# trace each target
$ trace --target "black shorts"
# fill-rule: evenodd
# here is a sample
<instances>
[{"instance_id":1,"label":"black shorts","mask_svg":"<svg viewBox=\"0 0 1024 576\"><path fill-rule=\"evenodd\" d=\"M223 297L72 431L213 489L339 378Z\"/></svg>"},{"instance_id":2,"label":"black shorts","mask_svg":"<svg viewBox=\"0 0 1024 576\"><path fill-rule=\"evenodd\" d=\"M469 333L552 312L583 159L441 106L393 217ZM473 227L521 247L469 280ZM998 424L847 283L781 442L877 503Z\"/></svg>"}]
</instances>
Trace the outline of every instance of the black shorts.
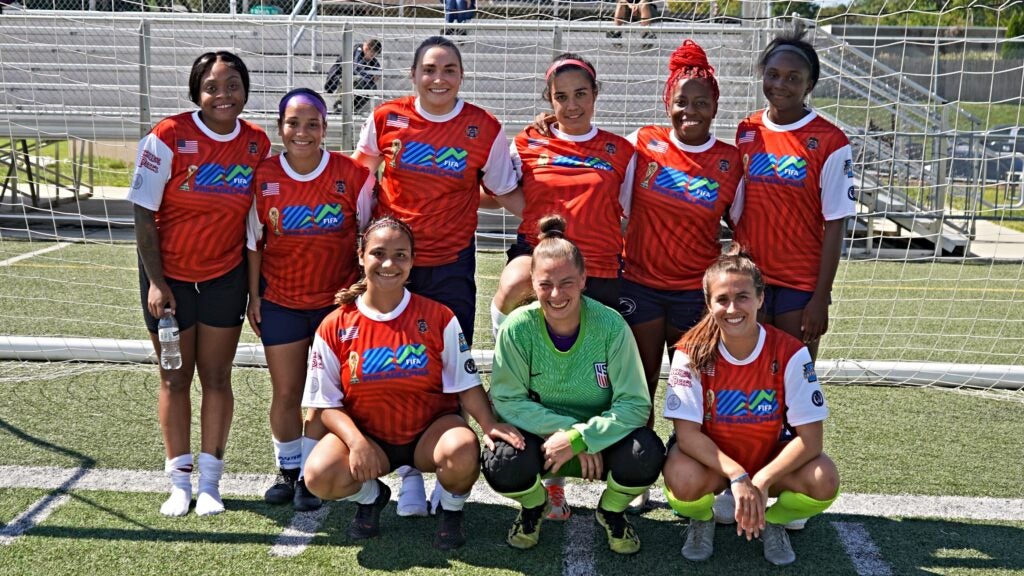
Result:
<instances>
[{"instance_id":1,"label":"black shorts","mask_svg":"<svg viewBox=\"0 0 1024 576\"><path fill-rule=\"evenodd\" d=\"M190 282L178 280L169 277L165 278L176 300L175 317L181 331L189 329L198 322L212 327L229 328L240 326L244 321L248 296L247 271L244 259L238 266L222 276L209 280L198 282ZM140 294L145 324L150 333L158 333L158 318L154 318L148 311L148 292L151 285L140 260L139 267Z\"/></svg>"},{"instance_id":2,"label":"black shorts","mask_svg":"<svg viewBox=\"0 0 1024 576\"><path fill-rule=\"evenodd\" d=\"M364 433L366 437L372 439L382 449L389 461L389 472L393 471L402 466L406 466L415 467L414 458L416 448L426 430L423 430L412 442L402 445L391 444L384 441L371 435Z\"/></svg>"}]
</instances>

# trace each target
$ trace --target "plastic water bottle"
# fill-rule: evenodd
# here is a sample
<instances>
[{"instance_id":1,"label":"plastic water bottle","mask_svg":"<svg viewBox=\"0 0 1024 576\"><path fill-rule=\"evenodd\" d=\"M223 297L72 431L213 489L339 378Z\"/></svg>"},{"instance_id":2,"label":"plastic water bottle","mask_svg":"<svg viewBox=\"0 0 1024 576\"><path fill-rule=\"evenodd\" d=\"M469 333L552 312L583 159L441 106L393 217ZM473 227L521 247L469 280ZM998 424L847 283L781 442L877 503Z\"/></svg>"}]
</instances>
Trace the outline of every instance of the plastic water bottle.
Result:
<instances>
[{"instance_id":1,"label":"plastic water bottle","mask_svg":"<svg viewBox=\"0 0 1024 576\"><path fill-rule=\"evenodd\" d=\"M180 369L182 364L180 348L179 329L178 324L172 312L170 307L165 307L163 316L160 319L158 325L158 335L161 346L160 364L163 369L167 370Z\"/></svg>"}]
</instances>

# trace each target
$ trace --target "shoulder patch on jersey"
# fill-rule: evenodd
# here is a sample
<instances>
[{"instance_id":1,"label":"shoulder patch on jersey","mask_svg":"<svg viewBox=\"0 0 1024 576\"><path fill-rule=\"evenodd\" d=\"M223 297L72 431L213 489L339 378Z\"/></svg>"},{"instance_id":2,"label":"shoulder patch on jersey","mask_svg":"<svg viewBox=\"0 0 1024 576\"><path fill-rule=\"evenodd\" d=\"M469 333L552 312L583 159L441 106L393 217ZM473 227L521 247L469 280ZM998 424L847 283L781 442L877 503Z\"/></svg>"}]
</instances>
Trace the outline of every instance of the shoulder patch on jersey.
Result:
<instances>
[{"instance_id":1,"label":"shoulder patch on jersey","mask_svg":"<svg viewBox=\"0 0 1024 576\"><path fill-rule=\"evenodd\" d=\"M852 178L854 177L853 167L853 163L852 159L845 159L844 166L843 170L847 177Z\"/></svg>"},{"instance_id":2,"label":"shoulder patch on jersey","mask_svg":"<svg viewBox=\"0 0 1024 576\"><path fill-rule=\"evenodd\" d=\"M812 383L817 382L817 378L814 367L814 363L810 362L803 365L803 376L807 381Z\"/></svg>"},{"instance_id":3,"label":"shoulder patch on jersey","mask_svg":"<svg viewBox=\"0 0 1024 576\"><path fill-rule=\"evenodd\" d=\"M467 360L464 364L464 369L467 374L476 374L478 371L474 360L472 358Z\"/></svg>"},{"instance_id":4,"label":"shoulder patch on jersey","mask_svg":"<svg viewBox=\"0 0 1024 576\"><path fill-rule=\"evenodd\" d=\"M819 407L823 406L824 402L823 395L820 390L816 390L812 393L811 400L815 406Z\"/></svg>"},{"instance_id":5,"label":"shoulder patch on jersey","mask_svg":"<svg viewBox=\"0 0 1024 576\"><path fill-rule=\"evenodd\" d=\"M678 409L681 405L681 400L677 396L673 395L669 395L666 401L666 406L668 409L673 411Z\"/></svg>"},{"instance_id":6,"label":"shoulder patch on jersey","mask_svg":"<svg viewBox=\"0 0 1024 576\"><path fill-rule=\"evenodd\" d=\"M692 377L691 373L688 369L678 368L673 368L670 372L668 380L668 386L673 387L692 388Z\"/></svg>"},{"instance_id":7,"label":"shoulder patch on jersey","mask_svg":"<svg viewBox=\"0 0 1024 576\"><path fill-rule=\"evenodd\" d=\"M459 348L460 352L467 352L470 348L466 339L463 332L458 332L458 338Z\"/></svg>"},{"instance_id":8,"label":"shoulder patch on jersey","mask_svg":"<svg viewBox=\"0 0 1024 576\"><path fill-rule=\"evenodd\" d=\"M847 192L848 199L851 200L855 200L856 198L856 190L855 186L850 186Z\"/></svg>"}]
</instances>

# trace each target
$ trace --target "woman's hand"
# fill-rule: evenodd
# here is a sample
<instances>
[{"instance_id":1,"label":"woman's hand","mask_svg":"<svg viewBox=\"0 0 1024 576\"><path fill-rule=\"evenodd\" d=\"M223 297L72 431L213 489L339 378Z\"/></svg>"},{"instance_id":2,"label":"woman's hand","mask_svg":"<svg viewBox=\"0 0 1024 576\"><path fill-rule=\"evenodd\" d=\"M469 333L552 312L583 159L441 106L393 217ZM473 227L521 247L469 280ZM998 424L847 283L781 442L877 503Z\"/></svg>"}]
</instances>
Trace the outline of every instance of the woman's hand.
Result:
<instances>
[{"instance_id":1,"label":"woman's hand","mask_svg":"<svg viewBox=\"0 0 1024 576\"><path fill-rule=\"evenodd\" d=\"M549 436L542 446L543 455L545 459L544 464L544 469L556 474L560 467L573 458L574 454L568 434L564 431L559 431Z\"/></svg>"},{"instance_id":2,"label":"woman's hand","mask_svg":"<svg viewBox=\"0 0 1024 576\"><path fill-rule=\"evenodd\" d=\"M494 440L503 440L517 450L523 450L525 447L525 440L519 429L512 425L503 423L493 425L489 430L484 431L483 441L485 445L489 450L494 451Z\"/></svg>"},{"instance_id":3,"label":"woman's hand","mask_svg":"<svg viewBox=\"0 0 1024 576\"><path fill-rule=\"evenodd\" d=\"M827 332L828 328L828 311L829 305L828 298L815 294L808 302L802 313L801 320L801 330L803 334L803 343L808 344L814 342Z\"/></svg>"},{"instance_id":4,"label":"woman's hand","mask_svg":"<svg viewBox=\"0 0 1024 576\"><path fill-rule=\"evenodd\" d=\"M251 328L257 337L261 336L260 324L261 322L261 314L260 310L261 306L261 297L254 295L250 295L246 314Z\"/></svg>"},{"instance_id":5,"label":"woman's hand","mask_svg":"<svg viewBox=\"0 0 1024 576\"><path fill-rule=\"evenodd\" d=\"M556 117L552 114L541 112L535 117L530 126L545 136L550 136L551 134L550 126L556 122Z\"/></svg>"},{"instance_id":6,"label":"woman's hand","mask_svg":"<svg viewBox=\"0 0 1024 576\"><path fill-rule=\"evenodd\" d=\"M360 483L375 479L386 474L388 467L388 461L384 452L376 443L372 443L364 439L349 446L349 466L352 477Z\"/></svg>"},{"instance_id":7,"label":"woman's hand","mask_svg":"<svg viewBox=\"0 0 1024 576\"><path fill-rule=\"evenodd\" d=\"M577 456L580 462L581 468L581 478L587 480L600 480L603 475L603 460L601 453L591 454L584 452L580 452Z\"/></svg>"},{"instance_id":8,"label":"woman's hand","mask_svg":"<svg viewBox=\"0 0 1024 576\"><path fill-rule=\"evenodd\" d=\"M150 285L147 298L147 307L149 312L153 317L158 319L162 317L164 313L164 309L169 306L171 308L172 314L176 312L176 301L172 291L166 281L154 282L150 280Z\"/></svg>"},{"instance_id":9,"label":"woman's hand","mask_svg":"<svg viewBox=\"0 0 1024 576\"><path fill-rule=\"evenodd\" d=\"M737 522L737 535L741 536L745 534L748 541L759 536L764 527L764 517L767 500L766 493L761 491L748 476L743 479L731 484L731 487L735 502L735 518Z\"/></svg>"}]
</instances>

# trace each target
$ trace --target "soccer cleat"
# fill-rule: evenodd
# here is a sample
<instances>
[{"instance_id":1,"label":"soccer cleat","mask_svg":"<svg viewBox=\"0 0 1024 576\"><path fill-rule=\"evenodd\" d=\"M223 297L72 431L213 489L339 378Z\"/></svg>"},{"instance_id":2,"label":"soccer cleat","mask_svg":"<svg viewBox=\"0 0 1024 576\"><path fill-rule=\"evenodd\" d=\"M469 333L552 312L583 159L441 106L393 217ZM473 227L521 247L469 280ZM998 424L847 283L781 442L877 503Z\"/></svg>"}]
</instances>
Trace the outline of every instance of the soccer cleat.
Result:
<instances>
[{"instance_id":1,"label":"soccer cleat","mask_svg":"<svg viewBox=\"0 0 1024 576\"><path fill-rule=\"evenodd\" d=\"M357 504L357 510L348 530L349 537L354 540L359 540L378 536L380 528L380 516L390 499L391 489L377 478L379 494L372 504Z\"/></svg>"},{"instance_id":2,"label":"soccer cleat","mask_svg":"<svg viewBox=\"0 0 1024 576\"><path fill-rule=\"evenodd\" d=\"M296 486L296 482L298 478L299 469L280 469L273 485L264 493L264 499L266 503L274 505L279 505L291 502L295 496Z\"/></svg>"},{"instance_id":3,"label":"soccer cleat","mask_svg":"<svg viewBox=\"0 0 1024 576\"><path fill-rule=\"evenodd\" d=\"M548 500L550 504L550 509L544 519L556 521L564 521L569 519L571 515L571 509L565 499L564 487L560 484L553 484L549 485L545 485Z\"/></svg>"},{"instance_id":4,"label":"soccer cleat","mask_svg":"<svg viewBox=\"0 0 1024 576\"><path fill-rule=\"evenodd\" d=\"M634 498L629 504L626 511L631 514L641 514L647 510L649 506L650 490L648 489Z\"/></svg>"},{"instance_id":5,"label":"soccer cleat","mask_svg":"<svg viewBox=\"0 0 1024 576\"><path fill-rule=\"evenodd\" d=\"M546 502L544 504L533 508L521 508L507 536L507 543L511 546L518 549L529 549L534 547L539 543L540 526L550 507L550 503Z\"/></svg>"},{"instance_id":6,"label":"soccer cleat","mask_svg":"<svg viewBox=\"0 0 1024 576\"><path fill-rule=\"evenodd\" d=\"M462 546L467 541L462 527L463 513L461 510L457 511L449 511L438 505L436 513L439 517L438 527L433 544L434 548L441 550L452 550Z\"/></svg>"},{"instance_id":7,"label":"soccer cleat","mask_svg":"<svg viewBox=\"0 0 1024 576\"><path fill-rule=\"evenodd\" d=\"M809 518L801 518L784 524L785 529L791 531L798 531L804 529Z\"/></svg>"},{"instance_id":8,"label":"soccer cleat","mask_svg":"<svg viewBox=\"0 0 1024 576\"><path fill-rule=\"evenodd\" d=\"M428 515L428 506L425 494L424 480L422 474L415 472L403 476L400 488L398 493L397 514L402 517L423 517Z\"/></svg>"},{"instance_id":9,"label":"soccer cleat","mask_svg":"<svg viewBox=\"0 0 1024 576\"><path fill-rule=\"evenodd\" d=\"M681 551L682 556L688 560L698 562L707 560L712 556L713 552L715 521L702 521L691 519L685 533L685 541Z\"/></svg>"},{"instance_id":10,"label":"soccer cleat","mask_svg":"<svg viewBox=\"0 0 1024 576\"><path fill-rule=\"evenodd\" d=\"M713 507L714 519L717 524L729 525L735 523L735 501L730 489L727 489L715 497Z\"/></svg>"},{"instance_id":11,"label":"soccer cleat","mask_svg":"<svg viewBox=\"0 0 1024 576\"><path fill-rule=\"evenodd\" d=\"M292 502L294 511L305 512L317 510L322 506L322 500L318 497L310 492L306 486L304 480L300 478L295 485L294 496Z\"/></svg>"},{"instance_id":12,"label":"soccer cleat","mask_svg":"<svg viewBox=\"0 0 1024 576\"><path fill-rule=\"evenodd\" d=\"M641 544L639 538L632 526L626 518L624 512L612 512L605 510L599 506L595 515L595 521L605 529L607 536L609 548L614 552L620 554L634 554L640 551Z\"/></svg>"},{"instance_id":13,"label":"soccer cleat","mask_svg":"<svg viewBox=\"0 0 1024 576\"><path fill-rule=\"evenodd\" d=\"M765 559L774 565L779 566L784 566L792 563L797 559L784 525L766 523L764 529L761 534L761 538L763 542L763 552Z\"/></svg>"}]
</instances>

